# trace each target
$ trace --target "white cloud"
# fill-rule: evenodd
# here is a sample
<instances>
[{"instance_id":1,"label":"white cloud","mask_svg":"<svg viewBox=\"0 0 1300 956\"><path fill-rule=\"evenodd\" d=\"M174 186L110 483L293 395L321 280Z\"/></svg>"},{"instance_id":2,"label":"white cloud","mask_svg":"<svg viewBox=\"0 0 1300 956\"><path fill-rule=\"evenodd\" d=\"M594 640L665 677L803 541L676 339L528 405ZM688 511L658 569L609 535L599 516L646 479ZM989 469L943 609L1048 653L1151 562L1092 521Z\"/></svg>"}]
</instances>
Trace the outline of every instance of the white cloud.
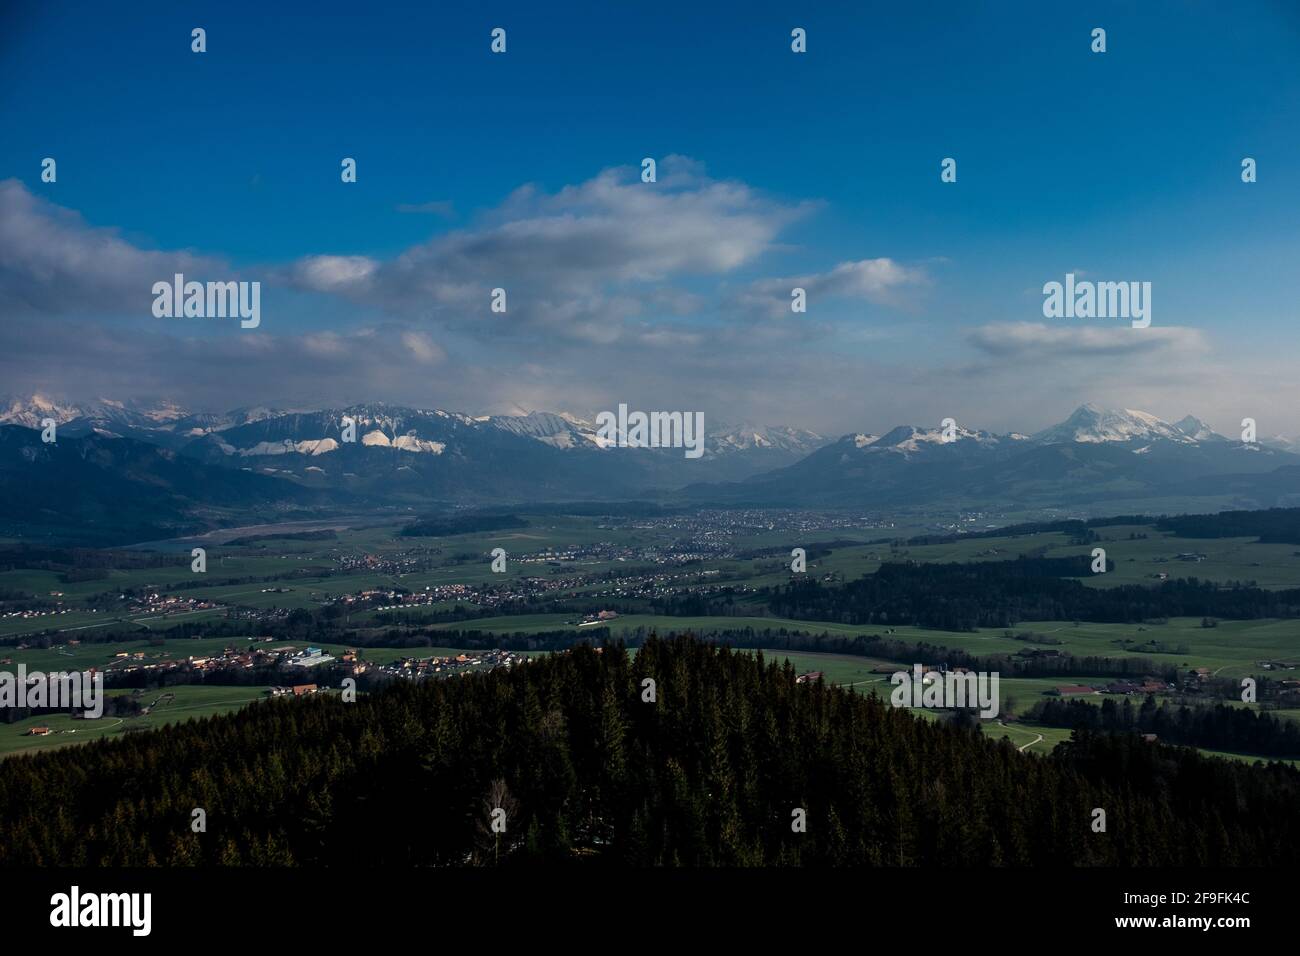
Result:
<instances>
[{"instance_id":1,"label":"white cloud","mask_svg":"<svg viewBox=\"0 0 1300 956\"><path fill-rule=\"evenodd\" d=\"M494 337L534 332L580 341L610 343L625 333L624 323L655 308L681 315L698 307L698 298L684 291L665 292L662 284L694 276L721 276L750 264L773 247L780 230L813 208L811 204L786 205L764 198L744 184L708 179L697 165L678 157L666 157L659 165L659 182L642 184L635 168L607 169L585 182L548 194L531 185L516 190L475 226L442 235L381 263L364 257L314 256L300 260L286 272L290 282L305 290L333 292L396 316L424 319ZM490 289L507 289L507 314L490 313Z\"/></svg>"},{"instance_id":2,"label":"white cloud","mask_svg":"<svg viewBox=\"0 0 1300 956\"><path fill-rule=\"evenodd\" d=\"M427 334L417 331L405 331L401 337L401 341L414 359L422 364L435 364L444 360L446 356L444 350L434 342Z\"/></svg>"},{"instance_id":3,"label":"white cloud","mask_svg":"<svg viewBox=\"0 0 1300 956\"><path fill-rule=\"evenodd\" d=\"M306 402L396 401L483 413L511 408L590 410L626 400L640 407L697 408L714 418L803 425L828 433L883 430L901 422L935 422L949 414L984 428L1035 430L1086 400L1231 423L1250 413L1269 432L1294 431L1300 391L1285 361L1294 349L1261 348L1232 357L1197 328L1161 326L1133 330L1125 323L992 322L961 333L941 315L870 325L819 306L827 300L905 306L931 282L924 267L887 257L844 261L823 272L751 281L782 248L782 232L815 206L774 201L743 184L710 180L696 163L669 157L659 163L659 183L642 184L635 169L611 170L553 193L524 186L476 222L384 259L361 255L310 255L262 272L264 278L308 293L275 290L276 317L257 330L151 318L151 283L180 271L195 279L236 277L222 261L185 251L148 251L28 191L15 180L0 183L0 376L6 391L171 396L184 403L221 409L289 397ZM141 335L94 319L114 310L139 314ZM788 294L796 284L808 290L810 313L792 317ZM509 311L503 316L489 312L490 289L507 287ZM65 317L41 326L11 319L32 314Z\"/></svg>"},{"instance_id":4,"label":"white cloud","mask_svg":"<svg viewBox=\"0 0 1300 956\"><path fill-rule=\"evenodd\" d=\"M740 311L767 318L780 318L791 315L791 294L796 287L805 290L809 312L824 302L837 299L856 299L884 305L898 305L902 303L905 288L923 286L928 280L923 269L904 266L889 257L841 262L828 272L760 280L752 284L736 297L734 304Z\"/></svg>"},{"instance_id":5,"label":"white cloud","mask_svg":"<svg viewBox=\"0 0 1300 956\"><path fill-rule=\"evenodd\" d=\"M153 298L151 290L154 281L171 281L174 273L184 273L188 278L229 280L235 278L231 269L220 261L184 251L148 251L122 239L114 229L92 227L77 214L30 192L19 180L0 180L0 311L8 315L64 315L92 309L100 313L150 315Z\"/></svg>"},{"instance_id":6,"label":"white cloud","mask_svg":"<svg viewBox=\"0 0 1300 956\"><path fill-rule=\"evenodd\" d=\"M342 256L320 255L305 258L296 262L290 271L289 279L294 284L309 291L332 292L357 288L364 285L379 267L376 261L364 256Z\"/></svg>"}]
</instances>

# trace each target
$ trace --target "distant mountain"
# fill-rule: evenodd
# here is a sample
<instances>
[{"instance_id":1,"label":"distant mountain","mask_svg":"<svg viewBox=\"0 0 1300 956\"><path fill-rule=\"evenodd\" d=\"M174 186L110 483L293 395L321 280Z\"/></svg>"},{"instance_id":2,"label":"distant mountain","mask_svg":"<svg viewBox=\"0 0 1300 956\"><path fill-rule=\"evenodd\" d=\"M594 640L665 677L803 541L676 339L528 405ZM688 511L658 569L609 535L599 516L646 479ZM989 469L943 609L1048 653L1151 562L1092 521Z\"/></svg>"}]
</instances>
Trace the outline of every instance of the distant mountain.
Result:
<instances>
[{"instance_id":1,"label":"distant mountain","mask_svg":"<svg viewBox=\"0 0 1300 956\"><path fill-rule=\"evenodd\" d=\"M1009 436L1001 437L985 431L975 431L957 426L947 429L941 427L926 429L911 425L903 425L894 428L873 441L865 442L861 440L864 436L850 435L854 448L870 447L875 450L871 453L890 452L907 456L922 451L930 446L946 444L960 445L963 450L969 450L971 446L990 447L1006 440L1012 440Z\"/></svg>"},{"instance_id":2,"label":"distant mountain","mask_svg":"<svg viewBox=\"0 0 1300 956\"><path fill-rule=\"evenodd\" d=\"M1300 457L1274 447L1229 440L1190 415L1173 424L1145 412L1084 405L1060 423L1028 437L956 427L947 441L943 429L901 425L876 438L861 434L847 435L792 465L736 483L693 485L684 492L691 501L750 506L881 507L1059 507L1088 505L1102 510L1116 504L1152 499L1215 498L1215 505L1252 508L1300 503L1300 484L1294 481Z\"/></svg>"},{"instance_id":3,"label":"distant mountain","mask_svg":"<svg viewBox=\"0 0 1300 956\"><path fill-rule=\"evenodd\" d=\"M1260 444L1270 448L1297 454L1300 454L1300 441L1283 435L1277 435L1260 439Z\"/></svg>"},{"instance_id":4,"label":"distant mountain","mask_svg":"<svg viewBox=\"0 0 1300 956\"><path fill-rule=\"evenodd\" d=\"M980 508L1081 507L1114 510L1160 499L1176 510L1191 510L1201 498L1209 508L1255 508L1300 503L1296 448L1275 442L1245 444L1223 436L1192 415L1171 423L1143 411L1083 405L1063 421L1029 436L958 427L899 425L882 434L855 433L833 440L793 427L707 423L704 455L688 460L682 448L616 448L591 422L570 414L538 411L523 415L484 416L375 403L297 412L259 406L218 414L190 412L169 403L150 404L103 400L75 405L37 396L0 404L0 419L37 429L44 417L60 421L59 441L75 439L119 440L168 452L209 472L239 472L273 480L280 492L261 496L319 503L342 499L360 505L409 507L656 498L739 506L888 508L941 506ZM205 501L202 489L173 489L188 503L177 515ZM343 442L343 418L356 421L356 442Z\"/></svg>"},{"instance_id":5,"label":"distant mountain","mask_svg":"<svg viewBox=\"0 0 1300 956\"><path fill-rule=\"evenodd\" d=\"M66 403L38 394L25 398L7 398L0 402L0 424L16 424L31 428L41 428L43 420L52 419L60 425L79 420L143 429L164 429L185 415L184 411L169 401L150 404L132 402L121 402L104 399L86 403Z\"/></svg>"},{"instance_id":6,"label":"distant mountain","mask_svg":"<svg viewBox=\"0 0 1300 956\"><path fill-rule=\"evenodd\" d=\"M58 538L85 544L120 544L190 533L254 514L270 520L315 507L345 504L342 493L321 493L290 482L235 469L214 468L170 450L132 439L90 434L79 437L59 433L55 443L43 443L39 430L0 424L0 536L36 541Z\"/></svg>"},{"instance_id":7,"label":"distant mountain","mask_svg":"<svg viewBox=\"0 0 1300 956\"><path fill-rule=\"evenodd\" d=\"M777 427L749 424L735 425L723 425L706 431L706 454L721 456L752 451L779 452L801 457L829 443L830 439L805 429L782 426Z\"/></svg>"},{"instance_id":8,"label":"distant mountain","mask_svg":"<svg viewBox=\"0 0 1300 956\"><path fill-rule=\"evenodd\" d=\"M278 415L208 433L180 447L182 452L212 464L245 467L319 486L332 486L380 497L429 498L474 502L626 497L679 487L696 478L718 481L734 480L795 462L824 442L818 435L797 429L750 427L706 433L704 457L689 460L681 448L616 448L600 434L594 424L567 414L536 412L527 415L476 417L458 413L379 404L368 404L306 413ZM343 418L356 422L356 443L342 441Z\"/></svg>"},{"instance_id":9,"label":"distant mountain","mask_svg":"<svg viewBox=\"0 0 1300 956\"><path fill-rule=\"evenodd\" d=\"M1197 442L1206 441L1229 441L1225 437L1213 431L1207 424L1191 415L1188 415L1173 425L1184 437Z\"/></svg>"},{"instance_id":10,"label":"distant mountain","mask_svg":"<svg viewBox=\"0 0 1300 956\"><path fill-rule=\"evenodd\" d=\"M534 439L550 446L563 449L588 449L601 447L595 425L569 415L546 412L534 412L520 416L494 416L472 420L518 435Z\"/></svg>"},{"instance_id":11,"label":"distant mountain","mask_svg":"<svg viewBox=\"0 0 1300 956\"><path fill-rule=\"evenodd\" d=\"M715 464L719 472L732 473L732 477L743 477L756 471L792 463L827 443L828 439L808 430L783 426L714 424L706 421L704 459ZM491 426L529 437L562 449L603 449L609 443L600 436L594 423L566 414L534 412L524 416L494 416L483 420Z\"/></svg>"},{"instance_id":12,"label":"distant mountain","mask_svg":"<svg viewBox=\"0 0 1300 956\"><path fill-rule=\"evenodd\" d=\"M0 404L0 422L38 428L45 417L58 421L61 435L127 437L178 450L213 464L227 464L319 484L331 474L354 484L381 483L390 488L396 471L399 485L425 497L473 492L477 497L516 483L523 494L531 480L537 489L554 485L559 496L620 494L681 486L695 480L717 481L736 480L793 463L828 441L811 431L791 427L706 423L704 455L699 459L685 459L682 449L614 448L600 436L594 423L566 413L537 411L524 415L475 416L438 409L423 409L375 403L332 409L287 410L258 405L223 413L189 412L170 403L138 404L101 399L91 403L62 403L39 395ZM406 460L395 469L380 458L346 454L347 468L335 467L324 456L340 451L341 420L351 414L362 431L357 440L366 449L386 448L443 458L440 466ZM512 446L519 466L529 462L556 472L495 474L486 468L485 456L492 456L499 473ZM572 455L573 460L550 458L537 462L535 444ZM501 446L502 435L524 443Z\"/></svg>"},{"instance_id":13,"label":"distant mountain","mask_svg":"<svg viewBox=\"0 0 1300 956\"><path fill-rule=\"evenodd\" d=\"M225 413L217 414L203 412L188 414L171 423L168 430L180 436L193 437L287 414L287 411L264 406L255 406L231 410Z\"/></svg>"},{"instance_id":14,"label":"distant mountain","mask_svg":"<svg viewBox=\"0 0 1300 956\"><path fill-rule=\"evenodd\" d=\"M182 446L181 453L217 467L242 468L299 482L309 487L340 488L378 502L423 502L431 500L475 504L570 497L615 497L639 489L641 472L629 466L629 458L607 456L595 447L559 447L545 423L530 422L543 435L493 426L491 420L438 410L426 410L380 404L365 404L336 409L274 416L209 433ZM344 441L344 418L355 422L355 442ZM606 467L595 469L592 459L599 458Z\"/></svg>"},{"instance_id":15,"label":"distant mountain","mask_svg":"<svg viewBox=\"0 0 1300 956\"><path fill-rule=\"evenodd\" d=\"M1045 444L1063 442L1096 443L1162 439L1176 441L1191 440L1178 426L1172 425L1148 413L1126 409L1120 410L1103 409L1091 404L1087 404L1077 409L1068 419L1032 435L1032 440Z\"/></svg>"}]
</instances>

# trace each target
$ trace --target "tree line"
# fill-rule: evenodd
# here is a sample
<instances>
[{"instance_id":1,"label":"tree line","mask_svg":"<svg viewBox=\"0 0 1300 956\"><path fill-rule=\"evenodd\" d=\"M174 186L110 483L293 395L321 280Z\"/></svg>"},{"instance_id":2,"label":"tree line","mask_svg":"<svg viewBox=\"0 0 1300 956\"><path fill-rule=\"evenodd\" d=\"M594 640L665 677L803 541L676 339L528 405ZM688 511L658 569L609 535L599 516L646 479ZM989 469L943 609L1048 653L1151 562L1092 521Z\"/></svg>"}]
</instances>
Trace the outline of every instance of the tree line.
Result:
<instances>
[{"instance_id":1,"label":"tree line","mask_svg":"<svg viewBox=\"0 0 1300 956\"><path fill-rule=\"evenodd\" d=\"M795 580L787 585L762 589L759 593L771 614L806 620L825 620L854 625L875 624L908 625L958 631L1010 627L1022 621L1073 620L1106 623L1132 623L1167 617L1213 617L1231 619L1286 618L1300 617L1300 588L1272 591L1237 583L1223 584L1191 578L1165 581L1153 586L1126 584L1105 588L1088 587L1078 578L1091 575L1088 557L1073 558L1022 558L998 562L944 563L884 563L876 572L840 585L825 585L815 579Z\"/></svg>"},{"instance_id":2,"label":"tree line","mask_svg":"<svg viewBox=\"0 0 1300 956\"><path fill-rule=\"evenodd\" d=\"M1103 700L1100 706L1079 700L1044 700L1034 705L1026 715L1028 719L1054 726L1110 733L1133 733L1156 734L1160 740L1188 746L1282 758L1300 758L1300 722L1223 704L1189 706L1157 705L1154 696L1148 695L1142 705L1135 707L1127 697L1120 705L1110 699Z\"/></svg>"},{"instance_id":3,"label":"tree line","mask_svg":"<svg viewBox=\"0 0 1300 956\"><path fill-rule=\"evenodd\" d=\"M1211 515L1184 515L1160 518L1156 523L1157 530L1172 531L1175 536L1199 538L1252 537L1263 543L1300 544L1300 508L1275 508L1253 511L1232 511Z\"/></svg>"},{"instance_id":4,"label":"tree line","mask_svg":"<svg viewBox=\"0 0 1300 956\"><path fill-rule=\"evenodd\" d=\"M882 700L818 682L798 684L793 666L685 638L647 640L633 659L618 645L583 647L514 667L451 680L398 684L350 703L335 695L267 702L225 715L60 750L10 757L0 764L0 865L242 865L365 866L561 864L623 866L1174 866L1295 864L1300 861L1300 773L1284 765L1248 766L1119 735L1078 733L1047 757L1030 756L969 726L922 720ZM1091 829L1096 807L1108 814L1105 833ZM206 811L206 831L191 828L195 807Z\"/></svg>"}]
</instances>

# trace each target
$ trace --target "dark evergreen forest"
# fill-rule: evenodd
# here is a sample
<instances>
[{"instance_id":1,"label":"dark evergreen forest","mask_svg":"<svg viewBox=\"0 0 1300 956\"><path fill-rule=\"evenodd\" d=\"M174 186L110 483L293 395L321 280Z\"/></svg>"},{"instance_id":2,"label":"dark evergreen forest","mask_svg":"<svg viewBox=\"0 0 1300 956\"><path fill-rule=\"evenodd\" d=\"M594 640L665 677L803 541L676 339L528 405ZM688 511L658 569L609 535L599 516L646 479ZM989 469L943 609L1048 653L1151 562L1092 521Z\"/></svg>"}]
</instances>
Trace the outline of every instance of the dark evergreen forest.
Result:
<instances>
[{"instance_id":1,"label":"dark evergreen forest","mask_svg":"<svg viewBox=\"0 0 1300 956\"><path fill-rule=\"evenodd\" d=\"M688 638L646 640L633 660L620 646L576 649L472 677L396 685L348 704L337 695L269 702L227 715L45 753L12 757L0 763L0 865L523 865L527 864L717 866L772 865L963 866L1254 865L1300 863L1300 773L1284 765L1248 766L1119 735L1079 733L1047 758L1022 754L966 721L929 721L848 690L795 681L794 669ZM191 810L206 810L207 832L191 832ZM1107 832L1092 832L1093 808L1106 810ZM505 833L492 832L489 820L496 809L505 810ZM792 829L795 808L806 810L806 833ZM656 701L644 701L643 678L656 681Z\"/></svg>"},{"instance_id":2,"label":"dark evergreen forest","mask_svg":"<svg viewBox=\"0 0 1300 956\"><path fill-rule=\"evenodd\" d=\"M1079 578L1091 575L1087 556L1078 558L1021 558L1009 561L957 563L885 563L874 573L842 585L824 585L815 580L799 581L763 592L769 611L777 616L853 624L913 625L950 630L970 630L980 627L1009 627L1022 621L1075 620L1105 623L1128 623L1166 617L1217 617L1230 619L1289 618L1300 616L1300 589L1270 591L1243 584L1225 584L1191 578L1165 581L1155 586L1128 584L1102 589L1085 586Z\"/></svg>"}]
</instances>

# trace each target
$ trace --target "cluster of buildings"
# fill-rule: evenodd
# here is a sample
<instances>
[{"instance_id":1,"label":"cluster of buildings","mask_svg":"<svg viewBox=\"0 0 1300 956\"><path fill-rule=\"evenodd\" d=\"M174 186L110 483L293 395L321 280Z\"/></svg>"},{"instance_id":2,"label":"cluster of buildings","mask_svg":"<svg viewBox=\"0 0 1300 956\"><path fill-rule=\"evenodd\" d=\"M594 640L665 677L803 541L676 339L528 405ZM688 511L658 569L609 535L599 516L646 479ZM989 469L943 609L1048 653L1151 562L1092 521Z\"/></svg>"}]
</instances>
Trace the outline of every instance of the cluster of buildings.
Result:
<instances>
[{"instance_id":1,"label":"cluster of buildings","mask_svg":"<svg viewBox=\"0 0 1300 956\"><path fill-rule=\"evenodd\" d=\"M1051 696L1072 697L1105 693L1116 695L1142 695L1165 693L1172 689L1168 682L1159 679L1147 677L1139 681L1112 681L1102 685L1067 684L1059 685L1044 692Z\"/></svg>"},{"instance_id":2,"label":"cluster of buildings","mask_svg":"<svg viewBox=\"0 0 1300 956\"><path fill-rule=\"evenodd\" d=\"M708 593L722 588L720 584L709 585L703 583L720 576L718 568L675 572L652 572L625 574L606 572L566 576L517 578L497 583L437 585L414 591L395 589L369 589L335 598L332 602L356 610L397 611L426 606L461 603L483 608L492 608L549 598L618 599L650 599L688 589L693 593ZM737 584L732 586L735 593L747 593L757 590L749 585Z\"/></svg>"},{"instance_id":3,"label":"cluster of buildings","mask_svg":"<svg viewBox=\"0 0 1300 956\"><path fill-rule=\"evenodd\" d=\"M1139 680L1116 680L1101 684L1067 684L1059 685L1044 692L1048 696L1075 697L1101 694L1144 697L1148 695L1181 693L1194 695L1205 690L1205 686L1213 676L1209 668L1201 667L1189 672L1181 688L1166 681L1150 677ZM1279 707L1300 707L1300 680L1287 679L1278 682L1276 697L1269 699Z\"/></svg>"},{"instance_id":4,"label":"cluster of buildings","mask_svg":"<svg viewBox=\"0 0 1300 956\"><path fill-rule=\"evenodd\" d=\"M418 591L370 588L351 594L341 595L331 602L352 609L388 611L408 609L412 607L429 606L445 603L462 603L483 604L482 595L491 591L478 585L460 583L425 587Z\"/></svg>"},{"instance_id":5,"label":"cluster of buildings","mask_svg":"<svg viewBox=\"0 0 1300 956\"><path fill-rule=\"evenodd\" d=\"M510 667L527 661L527 657L512 651L500 649L493 649L480 652L461 652L453 656L421 658L403 658L383 665L372 666L372 671L380 675L405 680L416 680L462 676L475 672L484 672L497 667Z\"/></svg>"},{"instance_id":6,"label":"cluster of buildings","mask_svg":"<svg viewBox=\"0 0 1300 956\"><path fill-rule=\"evenodd\" d=\"M222 606L218 603L200 598L183 596L179 594L162 594L155 591L140 595L118 595L126 613L135 614L173 613L218 608ZM3 611L0 615L0 619L28 620L55 617L72 613L101 613L102 608L68 607L63 600L54 600L54 606ZM49 592L52 598L62 598L62 592Z\"/></svg>"},{"instance_id":7,"label":"cluster of buildings","mask_svg":"<svg viewBox=\"0 0 1300 956\"><path fill-rule=\"evenodd\" d=\"M228 608L225 616L229 620L240 620L264 623L286 620L292 612L292 608L285 606L280 606L265 608L257 608L244 606Z\"/></svg>"},{"instance_id":8,"label":"cluster of buildings","mask_svg":"<svg viewBox=\"0 0 1300 956\"><path fill-rule=\"evenodd\" d=\"M700 571L622 576L608 582L603 586L584 591L582 596L586 598L605 598L618 600L641 599L651 599L668 595L685 589L694 594L706 594L716 592L723 587L719 584L703 584L703 582L721 575L717 568ZM734 594L753 592L757 589L747 585L738 584L731 586Z\"/></svg>"},{"instance_id":9,"label":"cluster of buildings","mask_svg":"<svg viewBox=\"0 0 1300 956\"><path fill-rule=\"evenodd\" d=\"M219 608L223 606L216 602L196 597L186 596L182 593L163 593L153 591L142 594L119 594L119 600L125 603L125 612L132 614L174 613Z\"/></svg>"},{"instance_id":10,"label":"cluster of buildings","mask_svg":"<svg viewBox=\"0 0 1300 956\"><path fill-rule=\"evenodd\" d=\"M708 533L657 546L632 546L601 542L558 548L549 547L541 551L518 555L514 560L523 564L542 564L561 569L567 564L634 561L656 565L679 565L702 560L735 557L734 547L728 542L708 540Z\"/></svg>"},{"instance_id":11,"label":"cluster of buildings","mask_svg":"<svg viewBox=\"0 0 1300 956\"><path fill-rule=\"evenodd\" d=\"M637 530L671 530L705 538L718 536L751 535L757 532L779 532L797 535L801 533L834 530L863 530L888 532L895 527L894 522L870 513L804 511L781 509L744 509L740 510L709 510L690 513L631 519L622 524L610 523L601 527L630 527Z\"/></svg>"},{"instance_id":12,"label":"cluster of buildings","mask_svg":"<svg viewBox=\"0 0 1300 956\"><path fill-rule=\"evenodd\" d=\"M1194 563L1199 563L1208 559L1208 555L1197 552L1182 552L1174 555L1172 560ZM1152 559L1155 563L1168 563L1171 559L1167 557L1160 556Z\"/></svg>"},{"instance_id":13,"label":"cluster of buildings","mask_svg":"<svg viewBox=\"0 0 1300 956\"><path fill-rule=\"evenodd\" d=\"M362 571L396 575L422 572L429 570L436 566L433 557L441 553L440 549L431 549L422 547L392 554L364 554L360 555L348 554L340 554L335 557L335 561L341 571Z\"/></svg>"},{"instance_id":14,"label":"cluster of buildings","mask_svg":"<svg viewBox=\"0 0 1300 956\"><path fill-rule=\"evenodd\" d=\"M33 619L58 616L72 612L74 609L61 606L63 602L58 602L58 606L54 608L17 610L7 611L0 615L0 619Z\"/></svg>"},{"instance_id":15,"label":"cluster of buildings","mask_svg":"<svg viewBox=\"0 0 1300 956\"><path fill-rule=\"evenodd\" d=\"M602 610L592 614L585 615L575 624L579 627L583 627L602 624L618 618L618 612L610 610Z\"/></svg>"},{"instance_id":16,"label":"cluster of buildings","mask_svg":"<svg viewBox=\"0 0 1300 956\"><path fill-rule=\"evenodd\" d=\"M139 671L164 673L182 670L205 673L214 673L226 670L250 670L258 667L306 670L334 662L335 658L314 647L301 648L284 645L271 648L252 645L245 648L228 646L219 653L207 655L191 655L184 658L174 658L166 651L123 651L115 653L105 669L106 673L126 674ZM270 643L272 638L262 638L261 643Z\"/></svg>"},{"instance_id":17,"label":"cluster of buildings","mask_svg":"<svg viewBox=\"0 0 1300 956\"><path fill-rule=\"evenodd\" d=\"M925 525L925 533L936 533L944 535L957 534L962 535L993 530L1005 523L1005 515L974 511L970 512L962 512L950 520L935 522Z\"/></svg>"},{"instance_id":18,"label":"cluster of buildings","mask_svg":"<svg viewBox=\"0 0 1300 956\"><path fill-rule=\"evenodd\" d=\"M332 656L327 654L319 648L309 646L301 653L294 653L286 659L281 660L284 667L315 668L330 663L336 659Z\"/></svg>"}]
</instances>

